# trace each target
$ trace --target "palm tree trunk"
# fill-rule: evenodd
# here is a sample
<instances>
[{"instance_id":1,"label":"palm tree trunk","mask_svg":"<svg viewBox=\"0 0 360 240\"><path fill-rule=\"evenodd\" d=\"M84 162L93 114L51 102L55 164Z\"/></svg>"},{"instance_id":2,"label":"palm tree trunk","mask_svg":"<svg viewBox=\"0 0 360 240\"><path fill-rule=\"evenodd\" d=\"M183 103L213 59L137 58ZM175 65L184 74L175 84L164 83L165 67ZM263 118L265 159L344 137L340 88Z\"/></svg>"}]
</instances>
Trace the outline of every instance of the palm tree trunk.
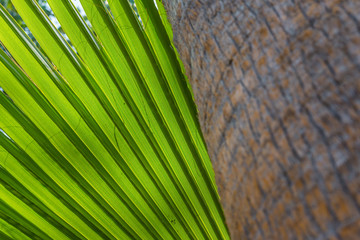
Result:
<instances>
[{"instance_id":1,"label":"palm tree trunk","mask_svg":"<svg viewBox=\"0 0 360 240\"><path fill-rule=\"evenodd\" d=\"M360 234L360 40L360 1L352 0L163 0L174 30L175 45L179 51L192 86L199 111L199 118L216 174L216 179L230 232L233 239L356 239Z\"/></svg>"}]
</instances>

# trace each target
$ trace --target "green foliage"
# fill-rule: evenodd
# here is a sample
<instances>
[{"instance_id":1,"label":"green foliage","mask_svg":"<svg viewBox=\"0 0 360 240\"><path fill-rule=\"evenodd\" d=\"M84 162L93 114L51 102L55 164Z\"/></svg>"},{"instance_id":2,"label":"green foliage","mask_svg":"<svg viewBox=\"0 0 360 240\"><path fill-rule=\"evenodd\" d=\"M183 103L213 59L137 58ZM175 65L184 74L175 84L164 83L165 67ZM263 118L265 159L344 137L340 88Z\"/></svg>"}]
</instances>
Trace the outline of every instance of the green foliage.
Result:
<instances>
[{"instance_id":1,"label":"green foliage","mask_svg":"<svg viewBox=\"0 0 360 240\"><path fill-rule=\"evenodd\" d=\"M29 30L24 22L21 17L16 10L14 6L10 0L0 0L0 4L4 6L8 11L13 18L24 30L35 44L39 47L34 37ZM48 6L45 0L39 0L38 2L41 7L48 16L53 16L53 14L51 10ZM60 31L62 30L60 29L59 29Z\"/></svg>"},{"instance_id":2,"label":"green foliage","mask_svg":"<svg viewBox=\"0 0 360 240\"><path fill-rule=\"evenodd\" d=\"M49 8L47 4L33 0L11 0L26 25L15 17L19 15L14 10L11 14L0 5L0 40L6 49L0 50L0 85L8 94L0 93L0 239L223 239L229 239L214 179L214 175L197 119L197 113L189 85L171 41L171 28L164 15L164 8L159 1L135 0L136 11L127 0L111 0L107 5L101 0L80 0L86 15L82 16L70 0L48 0ZM49 18L53 11L62 28L54 27ZM24 31L27 27L34 36L36 44Z\"/></svg>"},{"instance_id":3,"label":"green foliage","mask_svg":"<svg viewBox=\"0 0 360 240\"><path fill-rule=\"evenodd\" d=\"M13 5L10 0L0 0L0 4L4 6L8 11L10 14L19 25L24 28L26 27L25 23L23 21L20 16L16 11Z\"/></svg>"}]
</instances>

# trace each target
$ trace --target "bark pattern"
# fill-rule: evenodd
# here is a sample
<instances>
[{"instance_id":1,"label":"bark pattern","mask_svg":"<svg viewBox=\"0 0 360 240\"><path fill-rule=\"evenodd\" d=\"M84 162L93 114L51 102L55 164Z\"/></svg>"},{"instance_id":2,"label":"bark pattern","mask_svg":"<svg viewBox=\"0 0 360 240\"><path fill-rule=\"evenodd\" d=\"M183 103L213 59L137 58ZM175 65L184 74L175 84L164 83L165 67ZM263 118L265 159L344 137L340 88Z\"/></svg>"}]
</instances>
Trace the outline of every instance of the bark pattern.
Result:
<instances>
[{"instance_id":1,"label":"bark pattern","mask_svg":"<svg viewBox=\"0 0 360 240\"><path fill-rule=\"evenodd\" d=\"M213 164L219 192L232 239L359 239L360 233L360 59L360 1L353 0L168 0L164 1L174 32L174 42L179 52L192 86L199 112L199 119Z\"/></svg>"}]
</instances>

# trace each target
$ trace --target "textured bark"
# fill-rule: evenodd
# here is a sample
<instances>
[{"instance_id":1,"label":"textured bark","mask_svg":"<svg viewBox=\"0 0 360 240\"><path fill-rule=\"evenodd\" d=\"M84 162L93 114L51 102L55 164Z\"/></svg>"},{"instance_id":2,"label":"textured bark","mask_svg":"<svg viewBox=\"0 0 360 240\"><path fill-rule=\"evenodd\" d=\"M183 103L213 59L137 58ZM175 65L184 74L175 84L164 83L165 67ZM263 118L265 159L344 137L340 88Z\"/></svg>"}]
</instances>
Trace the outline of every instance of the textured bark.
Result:
<instances>
[{"instance_id":1,"label":"textured bark","mask_svg":"<svg viewBox=\"0 0 360 240\"><path fill-rule=\"evenodd\" d=\"M360 54L360 1L355 0L163 0L174 30L174 40L192 85L199 112L199 118L213 164L220 195L232 239L359 239L360 233Z\"/></svg>"}]
</instances>

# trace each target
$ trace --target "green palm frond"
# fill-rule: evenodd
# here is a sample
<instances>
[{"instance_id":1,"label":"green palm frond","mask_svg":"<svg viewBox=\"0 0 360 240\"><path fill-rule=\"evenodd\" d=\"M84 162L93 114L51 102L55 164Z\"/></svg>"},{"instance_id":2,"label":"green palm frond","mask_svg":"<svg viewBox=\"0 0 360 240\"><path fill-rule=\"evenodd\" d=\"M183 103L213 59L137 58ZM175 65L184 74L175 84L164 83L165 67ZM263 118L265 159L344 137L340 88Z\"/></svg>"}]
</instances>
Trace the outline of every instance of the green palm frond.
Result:
<instances>
[{"instance_id":1,"label":"green palm frond","mask_svg":"<svg viewBox=\"0 0 360 240\"><path fill-rule=\"evenodd\" d=\"M107 5L101 0L80 0L91 26L91 29L70 0L47 0L66 35L71 40L71 45L51 22L47 15L35 0L12 0L13 4L40 46L40 50L4 8L0 4L0 40L7 50L0 50L0 87L5 91L0 94L0 239L216 239L225 239L229 238L218 196L211 164L196 116L196 109L189 85L171 41L171 30L164 14L164 9L160 1L135 0L140 20L127 0L110 0Z\"/></svg>"}]
</instances>

